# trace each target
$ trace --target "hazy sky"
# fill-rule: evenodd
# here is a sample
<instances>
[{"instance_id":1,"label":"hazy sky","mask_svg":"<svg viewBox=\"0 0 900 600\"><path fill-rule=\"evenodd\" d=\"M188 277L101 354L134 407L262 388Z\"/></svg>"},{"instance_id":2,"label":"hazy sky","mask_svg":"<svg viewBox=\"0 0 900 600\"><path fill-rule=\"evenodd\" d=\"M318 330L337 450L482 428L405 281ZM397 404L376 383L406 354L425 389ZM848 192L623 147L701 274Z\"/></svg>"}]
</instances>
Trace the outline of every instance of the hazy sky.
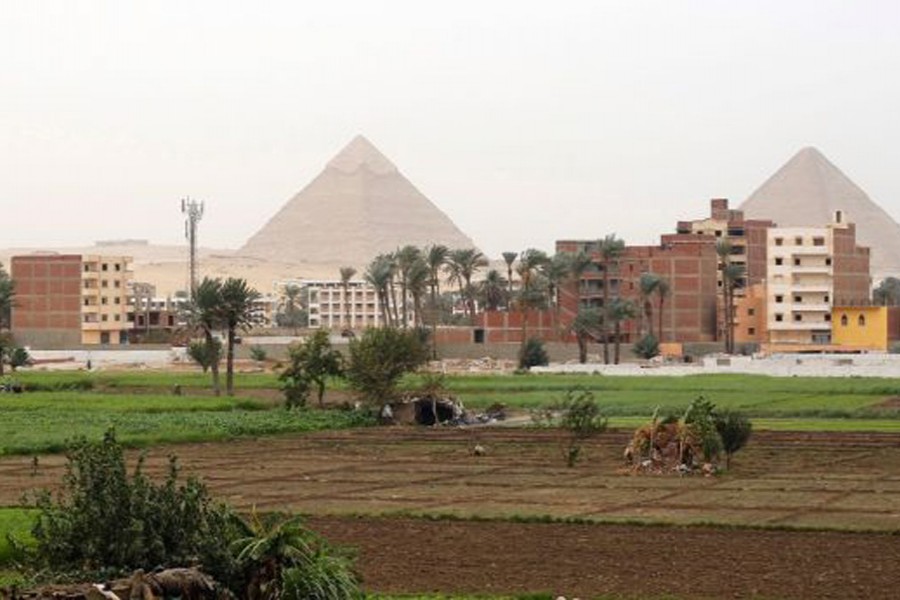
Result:
<instances>
[{"instance_id":1,"label":"hazy sky","mask_svg":"<svg viewBox=\"0 0 900 600\"><path fill-rule=\"evenodd\" d=\"M146 238L159 243L183 243L179 199L188 195L207 201L200 236L202 245L236 249L357 133L363 133L490 255L533 246L549 249L557 238L594 238L614 231L632 243L650 243L680 219L705 216L709 197L728 197L737 205L802 146L815 145L897 219L900 209L900 2L811 0L558 2L488 1L170 2L0 0L0 201L2 220L0 247L78 244L106 238Z\"/></svg>"}]
</instances>

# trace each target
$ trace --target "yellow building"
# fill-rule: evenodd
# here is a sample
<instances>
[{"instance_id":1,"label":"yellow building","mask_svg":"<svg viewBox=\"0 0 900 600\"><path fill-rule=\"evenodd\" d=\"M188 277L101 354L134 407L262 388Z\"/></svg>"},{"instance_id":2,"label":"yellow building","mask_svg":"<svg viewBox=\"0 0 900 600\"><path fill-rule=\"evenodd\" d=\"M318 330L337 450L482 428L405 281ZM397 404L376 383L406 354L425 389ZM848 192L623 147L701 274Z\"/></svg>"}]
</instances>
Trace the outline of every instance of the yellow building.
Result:
<instances>
[{"instance_id":1,"label":"yellow building","mask_svg":"<svg viewBox=\"0 0 900 600\"><path fill-rule=\"evenodd\" d=\"M835 306L832 313L832 343L837 346L854 349L865 350L887 351L892 343L900 339L900 307L868 306Z\"/></svg>"}]
</instances>

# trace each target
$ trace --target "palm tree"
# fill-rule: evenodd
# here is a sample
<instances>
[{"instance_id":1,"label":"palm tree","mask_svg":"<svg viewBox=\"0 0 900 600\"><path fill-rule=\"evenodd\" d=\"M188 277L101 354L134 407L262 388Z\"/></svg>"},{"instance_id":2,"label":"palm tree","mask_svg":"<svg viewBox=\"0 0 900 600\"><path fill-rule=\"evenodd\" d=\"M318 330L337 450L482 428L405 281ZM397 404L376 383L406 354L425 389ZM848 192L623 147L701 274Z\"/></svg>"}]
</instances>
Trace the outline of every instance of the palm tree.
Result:
<instances>
[{"instance_id":1,"label":"palm tree","mask_svg":"<svg viewBox=\"0 0 900 600\"><path fill-rule=\"evenodd\" d=\"M429 272L430 300L430 304L429 309L432 333L432 359L437 360L437 326L440 315L439 299L440 291L440 278L441 272L446 265L449 253L449 248L443 245L438 244L428 247L425 253L425 262Z\"/></svg>"},{"instance_id":2,"label":"palm tree","mask_svg":"<svg viewBox=\"0 0 900 600\"><path fill-rule=\"evenodd\" d=\"M350 313L349 286L350 282L357 272L355 268L350 266L344 266L339 269L342 288L343 300L343 308L344 308L341 320L341 328L352 328Z\"/></svg>"},{"instance_id":3,"label":"palm tree","mask_svg":"<svg viewBox=\"0 0 900 600\"><path fill-rule=\"evenodd\" d=\"M735 350L735 289L741 286L746 273L744 265L736 264L728 264L723 271L723 285L726 295L726 320L728 346L726 350L729 354L733 354Z\"/></svg>"},{"instance_id":4,"label":"palm tree","mask_svg":"<svg viewBox=\"0 0 900 600\"><path fill-rule=\"evenodd\" d=\"M598 251L601 265L603 272L603 283L602 300L604 309L604 313L608 316L608 310L610 299L610 277L609 279L610 270L618 265L618 260L625 251L625 245L623 240L617 238L615 234L609 234L603 239L598 241ZM609 334L608 319L604 318L602 329L603 337L603 343L604 363L609 365L609 351L608 340Z\"/></svg>"},{"instance_id":5,"label":"palm tree","mask_svg":"<svg viewBox=\"0 0 900 600\"><path fill-rule=\"evenodd\" d=\"M185 308L185 317L189 327L199 331L203 336L207 351L218 354L219 346L214 338L214 332L222 325L221 310L223 302L222 293L222 281L217 278L205 277L197 287L192 297ZM221 392L219 372L220 356L214 356L211 360L210 368L212 375L213 389L214 395L219 396Z\"/></svg>"},{"instance_id":6,"label":"palm tree","mask_svg":"<svg viewBox=\"0 0 900 600\"><path fill-rule=\"evenodd\" d=\"M300 310L297 306L300 304L299 300L302 289L299 285L289 284L283 288L283 297L280 308L281 312L285 317L284 324L293 328L296 336L299 318L298 317Z\"/></svg>"},{"instance_id":7,"label":"palm tree","mask_svg":"<svg viewBox=\"0 0 900 600\"><path fill-rule=\"evenodd\" d=\"M2 263L0 263L0 330L11 327L11 310L15 303L15 283L3 267Z\"/></svg>"},{"instance_id":8,"label":"palm tree","mask_svg":"<svg viewBox=\"0 0 900 600\"><path fill-rule=\"evenodd\" d=\"M220 322L225 326L227 335L226 346L226 395L233 396L233 377L234 349L238 329L247 329L258 321L259 313L256 303L261 297L258 291L249 286L244 278L227 278L221 286L220 293L222 303L218 311L220 315Z\"/></svg>"},{"instance_id":9,"label":"palm tree","mask_svg":"<svg viewBox=\"0 0 900 600\"><path fill-rule=\"evenodd\" d=\"M656 292L661 280L659 276L653 273L642 273L640 277L639 284L641 303L642 331L642 332L653 336L653 320L652 315L653 307L650 298Z\"/></svg>"},{"instance_id":10,"label":"palm tree","mask_svg":"<svg viewBox=\"0 0 900 600\"><path fill-rule=\"evenodd\" d=\"M495 269L491 269L486 274L484 280L480 282L479 291L479 297L486 310L496 311L507 302L507 282L503 277L501 273Z\"/></svg>"},{"instance_id":11,"label":"palm tree","mask_svg":"<svg viewBox=\"0 0 900 600\"><path fill-rule=\"evenodd\" d=\"M508 301L511 301L513 294L513 264L518 256L517 252L507 251L502 253L502 256L507 266L508 297ZM509 306L507 306L507 310L509 310Z\"/></svg>"},{"instance_id":12,"label":"palm tree","mask_svg":"<svg viewBox=\"0 0 900 600\"><path fill-rule=\"evenodd\" d=\"M522 313L522 343L525 344L527 340L527 333L529 312L529 308L541 306L545 299L541 283L540 269L550 260L545 252L535 249L527 249L521 253L518 265L516 270L520 280L520 285L518 295L518 305Z\"/></svg>"},{"instance_id":13,"label":"palm tree","mask_svg":"<svg viewBox=\"0 0 900 600\"><path fill-rule=\"evenodd\" d=\"M388 286L390 281L392 268L389 260L383 255L379 255L369 264L364 275L365 280L374 287L378 297L383 325L385 327L391 327L389 304Z\"/></svg>"},{"instance_id":14,"label":"palm tree","mask_svg":"<svg viewBox=\"0 0 900 600\"><path fill-rule=\"evenodd\" d=\"M620 358L621 328L621 322L631 319L638 315L638 308L633 302L619 298L614 298L605 312L609 322L613 324L614 330L614 364L619 364Z\"/></svg>"},{"instance_id":15,"label":"palm tree","mask_svg":"<svg viewBox=\"0 0 900 600\"><path fill-rule=\"evenodd\" d=\"M430 269L421 256L410 265L406 274L406 280L407 292L411 296L413 304L414 320L414 326L421 326L424 324L423 313L423 305L422 300L428 290L430 275Z\"/></svg>"},{"instance_id":16,"label":"palm tree","mask_svg":"<svg viewBox=\"0 0 900 600\"><path fill-rule=\"evenodd\" d=\"M556 253L542 266L542 272L547 282L548 302L553 310L552 314L553 318L553 327L555 330L560 321L560 313L559 288L570 275L571 271L571 253Z\"/></svg>"},{"instance_id":17,"label":"palm tree","mask_svg":"<svg viewBox=\"0 0 900 600\"><path fill-rule=\"evenodd\" d=\"M661 344L664 340L663 319L665 299L669 296L670 290L670 286L667 280L661 277L656 287L656 293L658 297L659 310L658 313L658 339Z\"/></svg>"},{"instance_id":18,"label":"palm tree","mask_svg":"<svg viewBox=\"0 0 900 600\"><path fill-rule=\"evenodd\" d=\"M587 357L588 342L592 337L596 337L599 330L602 325L602 316L599 310L595 308L589 308L581 307L570 326L571 331L575 334L579 350L579 362L582 364L586 363Z\"/></svg>"},{"instance_id":19,"label":"palm tree","mask_svg":"<svg viewBox=\"0 0 900 600\"><path fill-rule=\"evenodd\" d=\"M409 295L409 281L410 273L417 263L422 262L422 254L420 249L411 245L406 245L396 252L398 271L400 275L401 285L402 315L402 325L405 329L408 325L408 303L407 299Z\"/></svg>"},{"instance_id":20,"label":"palm tree","mask_svg":"<svg viewBox=\"0 0 900 600\"><path fill-rule=\"evenodd\" d=\"M479 269L489 265L488 261L481 252L473 248L452 250L449 256L449 263L451 276L458 284L466 306L466 315L471 319L474 315L475 310L474 303L474 290L471 283L472 278Z\"/></svg>"},{"instance_id":21,"label":"palm tree","mask_svg":"<svg viewBox=\"0 0 900 600\"><path fill-rule=\"evenodd\" d=\"M569 273L576 285L576 293L579 300L579 305L581 304L581 300L584 284L583 276L594 262L588 253L582 252L578 252L570 255L569 262Z\"/></svg>"}]
</instances>

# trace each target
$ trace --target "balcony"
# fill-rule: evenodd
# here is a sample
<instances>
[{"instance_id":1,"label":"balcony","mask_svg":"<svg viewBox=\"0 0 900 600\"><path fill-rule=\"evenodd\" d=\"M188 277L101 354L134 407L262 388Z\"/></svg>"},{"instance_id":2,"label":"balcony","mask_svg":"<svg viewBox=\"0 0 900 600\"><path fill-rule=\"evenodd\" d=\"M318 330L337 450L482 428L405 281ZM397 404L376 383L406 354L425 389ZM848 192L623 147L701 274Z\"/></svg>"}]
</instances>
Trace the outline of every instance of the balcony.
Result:
<instances>
[{"instance_id":1,"label":"balcony","mask_svg":"<svg viewBox=\"0 0 900 600\"><path fill-rule=\"evenodd\" d=\"M832 266L824 264L817 265L807 265L795 266L790 270L794 274L814 274L821 275L823 274L832 275Z\"/></svg>"},{"instance_id":2,"label":"balcony","mask_svg":"<svg viewBox=\"0 0 900 600\"><path fill-rule=\"evenodd\" d=\"M831 323L824 321L802 321L798 322L792 321L782 321L784 322L768 321L768 327L770 330L785 331L807 331L814 330L831 331Z\"/></svg>"},{"instance_id":3,"label":"balcony","mask_svg":"<svg viewBox=\"0 0 900 600\"><path fill-rule=\"evenodd\" d=\"M793 303L790 309L794 312L822 312L831 313L831 306L827 303Z\"/></svg>"},{"instance_id":4,"label":"balcony","mask_svg":"<svg viewBox=\"0 0 900 600\"><path fill-rule=\"evenodd\" d=\"M832 253L828 246L822 245L823 246L806 245L802 246L794 246L790 248L790 252L791 256L828 256Z\"/></svg>"}]
</instances>

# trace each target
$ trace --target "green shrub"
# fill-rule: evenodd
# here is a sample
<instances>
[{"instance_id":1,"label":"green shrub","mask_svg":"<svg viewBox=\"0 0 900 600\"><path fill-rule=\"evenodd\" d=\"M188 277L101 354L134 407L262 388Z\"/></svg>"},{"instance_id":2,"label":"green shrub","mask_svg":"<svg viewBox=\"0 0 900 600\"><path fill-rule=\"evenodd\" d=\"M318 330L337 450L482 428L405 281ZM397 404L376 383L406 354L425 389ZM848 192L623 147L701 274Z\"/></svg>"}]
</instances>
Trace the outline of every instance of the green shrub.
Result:
<instances>
[{"instance_id":1,"label":"green shrub","mask_svg":"<svg viewBox=\"0 0 900 600\"><path fill-rule=\"evenodd\" d=\"M656 337L651 334L648 334L635 343L632 349L635 355L645 359L652 359L660 354L660 350L659 343Z\"/></svg>"},{"instance_id":2,"label":"green shrub","mask_svg":"<svg viewBox=\"0 0 900 600\"><path fill-rule=\"evenodd\" d=\"M544 347L543 341L538 338L529 338L522 347L519 354L519 369L527 369L536 366L545 366L549 364L549 357Z\"/></svg>"},{"instance_id":3,"label":"green shrub","mask_svg":"<svg viewBox=\"0 0 900 600\"><path fill-rule=\"evenodd\" d=\"M340 377L343 373L343 357L338 351L333 349L327 331L320 329L300 344L292 346L289 351L290 364L279 376L286 399L286 404L288 408L305 406L307 399L313 388L316 388L319 405L323 406L325 388L328 377Z\"/></svg>"},{"instance_id":4,"label":"green shrub","mask_svg":"<svg viewBox=\"0 0 900 600\"><path fill-rule=\"evenodd\" d=\"M227 546L240 530L240 522L227 507L212 502L205 486L194 477L179 485L176 458L171 459L167 475L162 483L156 484L143 474L140 459L132 475L128 475L123 449L110 429L100 442L92 443L80 438L71 446L61 491L55 497L47 490L37 495L38 517L33 529L36 546L35 560L38 566L61 572L102 573L112 574L126 572L136 568L151 569L156 567L185 565L198 558L208 572L222 582L234 582L237 573L236 564Z\"/></svg>"},{"instance_id":5,"label":"green shrub","mask_svg":"<svg viewBox=\"0 0 900 600\"><path fill-rule=\"evenodd\" d=\"M21 347L14 347L9 352L8 361L13 371L20 367L27 366L31 363L31 356L25 348Z\"/></svg>"},{"instance_id":6,"label":"green shrub","mask_svg":"<svg viewBox=\"0 0 900 600\"><path fill-rule=\"evenodd\" d=\"M746 416L738 411L728 410L715 415L715 427L721 439L723 449L726 455L726 468L730 468L730 462L732 455L741 449L750 438L752 431L752 424Z\"/></svg>"},{"instance_id":7,"label":"green shrub","mask_svg":"<svg viewBox=\"0 0 900 600\"><path fill-rule=\"evenodd\" d=\"M212 343L208 344L205 340L194 341L190 342L187 351L188 356L198 364L205 374L214 364L220 364L222 355L222 343L216 338L212 338Z\"/></svg>"},{"instance_id":8,"label":"green shrub","mask_svg":"<svg viewBox=\"0 0 900 600\"><path fill-rule=\"evenodd\" d=\"M258 345L254 345L250 347L249 352L251 359L258 362L264 362L267 358L267 352L262 346Z\"/></svg>"},{"instance_id":9,"label":"green shrub","mask_svg":"<svg viewBox=\"0 0 900 600\"><path fill-rule=\"evenodd\" d=\"M566 462L569 467L574 467L581 456L582 443L586 440L605 431L609 421L602 413L591 391L579 387L569 388L558 407L563 411L560 425L569 433L568 439L564 451Z\"/></svg>"},{"instance_id":10,"label":"green shrub","mask_svg":"<svg viewBox=\"0 0 900 600\"><path fill-rule=\"evenodd\" d=\"M361 337L350 342L350 359L346 369L346 377L351 387L358 392L365 401L375 404L387 401L396 397L397 384L403 375L416 369L427 360L428 349L420 333L415 330L400 330L392 328L373 328L365 331Z\"/></svg>"}]
</instances>

